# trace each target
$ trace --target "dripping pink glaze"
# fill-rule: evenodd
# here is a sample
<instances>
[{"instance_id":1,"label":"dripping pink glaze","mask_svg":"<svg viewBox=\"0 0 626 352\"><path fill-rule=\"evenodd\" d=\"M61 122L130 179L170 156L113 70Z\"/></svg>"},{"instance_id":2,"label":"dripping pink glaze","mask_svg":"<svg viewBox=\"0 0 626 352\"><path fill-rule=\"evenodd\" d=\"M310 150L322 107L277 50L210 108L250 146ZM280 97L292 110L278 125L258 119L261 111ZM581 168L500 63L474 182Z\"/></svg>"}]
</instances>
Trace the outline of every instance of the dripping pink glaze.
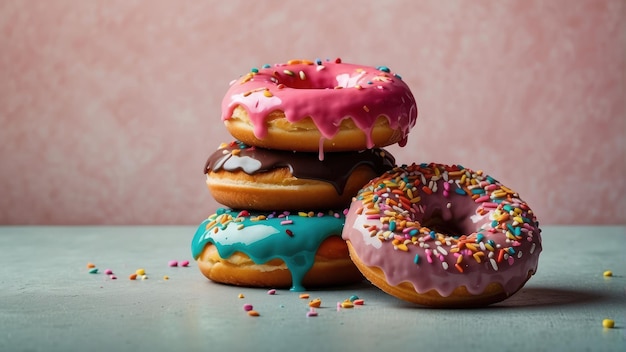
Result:
<instances>
[{"instance_id":1,"label":"dripping pink glaze","mask_svg":"<svg viewBox=\"0 0 626 352\"><path fill-rule=\"evenodd\" d=\"M435 214L451 227L465 232L466 238L484 254L480 263L474 259L472 251L466 247L454 254L454 248L460 246L456 238L425 227L420 228L417 244L409 244L406 251L398 249L392 239L382 240L378 235L372 236L369 230L373 224L380 229L390 229L379 219L374 219L358 212L365 209L368 197L358 196L352 203L347 216L342 237L350 242L360 260L367 266L380 268L384 272L387 282L394 286L402 282L410 282L419 294L435 289L441 296L448 297L457 286L465 286L471 294L481 294L488 284L494 282L501 284L507 294L512 294L524 284L529 271L536 272L541 245L540 229L532 212L516 194L496 205L492 200L477 202L468 195L460 195L454 191L459 185L454 182L444 186L445 180L440 178L431 183L432 177L425 176L426 183L437 188L430 196L420 189L424 186L419 181L414 193L421 198L414 206L415 211L411 217L422 224L432 218ZM494 220L504 213L504 205L509 209L524 208L524 223L518 225L512 218L500 221ZM485 194L491 197L501 185L490 177L491 182L482 181L481 185L486 189ZM398 169L370 182L361 192L374 190ZM496 262L497 270L493 268L488 256L489 250L481 250L478 242L488 243L493 240L493 258ZM514 248L516 254L504 256L498 261L499 251L510 247ZM506 233L510 226L521 228L518 238ZM461 263L462 273L455 266L459 255L463 256ZM417 178L422 179L417 166L410 166ZM403 231L394 231L395 236L403 236ZM432 166L423 166L422 170L434 170ZM432 230L436 233L434 240L428 233ZM481 241L476 241L477 233L482 233ZM422 241L430 248L424 248L418 243ZM438 246L436 240L445 239L450 243L443 241ZM487 212L481 215L478 211L481 207ZM384 202L384 191L378 199ZM437 165L443 173L445 166ZM437 247L441 247L446 254L441 253ZM418 263L414 262L416 254L419 258ZM443 261L448 267L444 268Z\"/></svg>"},{"instance_id":2,"label":"dripping pink glaze","mask_svg":"<svg viewBox=\"0 0 626 352\"><path fill-rule=\"evenodd\" d=\"M283 111L288 122L296 122L310 116L322 136L321 145L324 139L332 139L338 132L341 121L346 118L352 118L357 127L365 132L367 147L374 148L371 133L374 123L379 116L386 116L392 129L401 131L403 137L400 146L405 145L408 132L415 124L417 117L417 107L411 91L398 75L376 68L346 63L326 61L315 63L303 60L295 60L287 64L277 64L272 67L259 69L258 72L251 72L232 83L222 102L222 121L228 120L237 106L241 106L246 110L253 125L255 135L259 140L267 136L267 129L265 120L272 111Z\"/></svg>"}]
</instances>

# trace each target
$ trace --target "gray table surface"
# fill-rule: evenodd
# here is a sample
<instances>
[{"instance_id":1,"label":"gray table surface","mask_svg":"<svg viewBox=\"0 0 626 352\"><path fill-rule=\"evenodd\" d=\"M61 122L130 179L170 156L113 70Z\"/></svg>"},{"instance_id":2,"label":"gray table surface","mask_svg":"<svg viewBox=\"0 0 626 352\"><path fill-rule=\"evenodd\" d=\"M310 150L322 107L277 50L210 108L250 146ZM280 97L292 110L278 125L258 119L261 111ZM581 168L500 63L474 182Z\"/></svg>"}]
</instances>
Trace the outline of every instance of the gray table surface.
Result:
<instances>
[{"instance_id":1,"label":"gray table surface","mask_svg":"<svg viewBox=\"0 0 626 352\"><path fill-rule=\"evenodd\" d=\"M462 351L471 350L494 351L626 351L626 227L543 227L544 250L541 255L538 272L521 291L504 302L481 309L449 310L418 307L389 296L366 282L354 286L308 291L311 299L321 297L322 304L317 317L307 317L308 300L289 290L280 290L270 296L265 289L240 288L212 283L200 274L190 255L190 243L195 226L143 227L0 227L0 351L242 351ZM337 309L337 303L353 295L363 298L366 304L350 309ZM148 279L131 281L128 276L140 267L146 270ZM191 260L190 267L169 267L169 260ZM253 305L260 317L249 317L242 307L247 303ZM604 318L614 319L616 326L612 329L602 328ZM89 262L95 263L100 273L91 275L85 265ZM102 272L111 268L118 278L114 281ZM614 277L603 277L605 270L613 270Z\"/></svg>"}]
</instances>

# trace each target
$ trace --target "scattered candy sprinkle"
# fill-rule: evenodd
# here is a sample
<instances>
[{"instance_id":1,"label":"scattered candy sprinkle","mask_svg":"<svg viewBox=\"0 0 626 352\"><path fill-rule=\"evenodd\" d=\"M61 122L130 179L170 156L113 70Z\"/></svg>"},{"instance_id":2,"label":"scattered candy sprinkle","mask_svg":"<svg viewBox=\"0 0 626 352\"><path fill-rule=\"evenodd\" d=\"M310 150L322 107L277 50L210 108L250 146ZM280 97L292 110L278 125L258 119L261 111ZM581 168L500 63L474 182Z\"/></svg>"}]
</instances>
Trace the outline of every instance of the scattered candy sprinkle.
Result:
<instances>
[{"instance_id":1,"label":"scattered candy sprinkle","mask_svg":"<svg viewBox=\"0 0 626 352\"><path fill-rule=\"evenodd\" d=\"M168 266L172 267L176 267L178 266L178 262L175 260L171 260L168 262Z\"/></svg>"},{"instance_id":2,"label":"scattered candy sprinkle","mask_svg":"<svg viewBox=\"0 0 626 352\"><path fill-rule=\"evenodd\" d=\"M88 271L90 274L96 274L98 273L98 269L97 268L93 268Z\"/></svg>"},{"instance_id":3,"label":"scattered candy sprinkle","mask_svg":"<svg viewBox=\"0 0 626 352\"><path fill-rule=\"evenodd\" d=\"M604 319L602 322L602 326L605 328L614 328L615 324L614 320L610 319Z\"/></svg>"},{"instance_id":4,"label":"scattered candy sprinkle","mask_svg":"<svg viewBox=\"0 0 626 352\"><path fill-rule=\"evenodd\" d=\"M251 316L257 317L261 315L256 311L254 310L250 310L249 312L248 310L248 315Z\"/></svg>"},{"instance_id":5,"label":"scattered candy sprinkle","mask_svg":"<svg viewBox=\"0 0 626 352\"><path fill-rule=\"evenodd\" d=\"M300 294L299 297L301 299L307 299L311 296L307 293L302 293L304 294Z\"/></svg>"},{"instance_id":6,"label":"scattered candy sprinkle","mask_svg":"<svg viewBox=\"0 0 626 352\"><path fill-rule=\"evenodd\" d=\"M362 299L357 299L353 301L353 304L356 305L364 305L364 300Z\"/></svg>"},{"instance_id":7,"label":"scattered candy sprinkle","mask_svg":"<svg viewBox=\"0 0 626 352\"><path fill-rule=\"evenodd\" d=\"M238 296L239 299L241 299L245 298L243 294L241 292Z\"/></svg>"},{"instance_id":8,"label":"scattered candy sprinkle","mask_svg":"<svg viewBox=\"0 0 626 352\"><path fill-rule=\"evenodd\" d=\"M113 273L114 272L110 269L105 269L104 273L107 275L112 275Z\"/></svg>"},{"instance_id":9,"label":"scattered candy sprinkle","mask_svg":"<svg viewBox=\"0 0 626 352\"><path fill-rule=\"evenodd\" d=\"M318 316L318 315L317 311L313 308L312 308L307 312L306 316L309 317L314 317Z\"/></svg>"},{"instance_id":10,"label":"scattered candy sprinkle","mask_svg":"<svg viewBox=\"0 0 626 352\"><path fill-rule=\"evenodd\" d=\"M189 266L189 261L187 260L183 260L185 261L181 261L180 264L181 267L185 267Z\"/></svg>"},{"instance_id":11,"label":"scattered candy sprinkle","mask_svg":"<svg viewBox=\"0 0 626 352\"><path fill-rule=\"evenodd\" d=\"M349 300L345 300L345 301L341 303L341 307L344 308L353 308L354 306L354 304Z\"/></svg>"},{"instance_id":12,"label":"scattered candy sprinkle","mask_svg":"<svg viewBox=\"0 0 626 352\"><path fill-rule=\"evenodd\" d=\"M142 275L141 278L143 280L147 280L148 278L148 276L146 275Z\"/></svg>"},{"instance_id":13,"label":"scattered candy sprinkle","mask_svg":"<svg viewBox=\"0 0 626 352\"><path fill-rule=\"evenodd\" d=\"M276 290L275 289L271 289L267 291L267 294L270 295L274 295L276 294Z\"/></svg>"},{"instance_id":14,"label":"scattered candy sprinkle","mask_svg":"<svg viewBox=\"0 0 626 352\"><path fill-rule=\"evenodd\" d=\"M169 276L165 275L163 277L164 280L169 280Z\"/></svg>"},{"instance_id":15,"label":"scattered candy sprinkle","mask_svg":"<svg viewBox=\"0 0 626 352\"><path fill-rule=\"evenodd\" d=\"M358 299L359 299L359 297L355 295L353 295L347 299L351 302L353 302Z\"/></svg>"},{"instance_id":16,"label":"scattered candy sprinkle","mask_svg":"<svg viewBox=\"0 0 626 352\"><path fill-rule=\"evenodd\" d=\"M115 280L118 278L114 275L112 273L109 277L111 278L109 279Z\"/></svg>"},{"instance_id":17,"label":"scattered candy sprinkle","mask_svg":"<svg viewBox=\"0 0 626 352\"><path fill-rule=\"evenodd\" d=\"M145 269L139 268L141 269L137 269L135 272L138 276L142 276L145 275Z\"/></svg>"},{"instance_id":18,"label":"scattered candy sprinkle","mask_svg":"<svg viewBox=\"0 0 626 352\"><path fill-rule=\"evenodd\" d=\"M88 262L86 266L88 268L94 268L96 267L95 264L94 264L90 262Z\"/></svg>"},{"instance_id":19,"label":"scattered candy sprinkle","mask_svg":"<svg viewBox=\"0 0 626 352\"><path fill-rule=\"evenodd\" d=\"M135 273L131 274L129 276L130 281L131 280L136 280L137 276L137 274Z\"/></svg>"},{"instance_id":20,"label":"scattered candy sprinkle","mask_svg":"<svg viewBox=\"0 0 626 352\"><path fill-rule=\"evenodd\" d=\"M310 306L309 307L319 308L321 305L321 299L319 298L318 298L311 300L308 305Z\"/></svg>"},{"instance_id":21,"label":"scattered candy sprinkle","mask_svg":"<svg viewBox=\"0 0 626 352\"><path fill-rule=\"evenodd\" d=\"M604 271L603 276L606 277L612 277L613 275L612 271L608 270L606 271Z\"/></svg>"},{"instance_id":22,"label":"scattered candy sprinkle","mask_svg":"<svg viewBox=\"0 0 626 352\"><path fill-rule=\"evenodd\" d=\"M244 311L252 311L253 309L253 305L251 304L244 304L243 307Z\"/></svg>"}]
</instances>

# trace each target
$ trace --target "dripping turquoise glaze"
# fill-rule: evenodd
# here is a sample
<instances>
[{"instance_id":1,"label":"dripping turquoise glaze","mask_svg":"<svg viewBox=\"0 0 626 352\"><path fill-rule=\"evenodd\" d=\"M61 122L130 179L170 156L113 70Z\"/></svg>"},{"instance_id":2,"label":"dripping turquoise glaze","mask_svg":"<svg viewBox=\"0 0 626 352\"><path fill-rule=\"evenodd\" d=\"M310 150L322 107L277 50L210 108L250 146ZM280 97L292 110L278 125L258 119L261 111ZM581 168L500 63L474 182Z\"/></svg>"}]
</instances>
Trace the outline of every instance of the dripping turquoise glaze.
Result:
<instances>
[{"instance_id":1,"label":"dripping turquoise glaze","mask_svg":"<svg viewBox=\"0 0 626 352\"><path fill-rule=\"evenodd\" d=\"M239 211L221 208L217 212L201 223L193 238L191 247L193 258L197 259L208 242L214 244L221 258L228 258L237 251L248 255L256 264L262 264L277 258L284 261L292 276L292 291L305 291L302 282L305 275L313 265L316 253L321 243L330 236L341 236L346 217L340 212L334 214L339 216L327 214L310 217L293 214L286 216L249 211L249 215L238 217ZM223 216L237 218L237 221L231 221L222 226L220 221L206 228L212 221ZM266 216L265 220L254 220L260 215ZM291 220L291 224L280 225L284 220Z\"/></svg>"}]
</instances>

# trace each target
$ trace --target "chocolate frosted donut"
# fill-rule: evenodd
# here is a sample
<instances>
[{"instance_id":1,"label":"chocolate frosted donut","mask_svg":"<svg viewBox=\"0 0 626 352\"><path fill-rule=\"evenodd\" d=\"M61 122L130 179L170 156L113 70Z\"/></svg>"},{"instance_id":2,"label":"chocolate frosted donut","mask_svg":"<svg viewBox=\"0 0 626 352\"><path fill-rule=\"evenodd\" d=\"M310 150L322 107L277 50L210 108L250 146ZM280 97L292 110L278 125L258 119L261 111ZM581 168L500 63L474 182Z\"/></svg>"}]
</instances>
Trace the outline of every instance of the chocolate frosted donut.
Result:
<instances>
[{"instance_id":1,"label":"chocolate frosted donut","mask_svg":"<svg viewBox=\"0 0 626 352\"><path fill-rule=\"evenodd\" d=\"M219 203L235 209L245 209L266 210L283 209L290 210L343 208L350 204L351 199L363 185L373 178L394 167L396 162L393 156L383 149L369 149L361 151L326 153L324 159L320 161L318 153L297 152L265 149L247 145L241 142L237 141L222 145L207 160L204 171L207 175L207 185L213 197Z\"/></svg>"}]
</instances>

